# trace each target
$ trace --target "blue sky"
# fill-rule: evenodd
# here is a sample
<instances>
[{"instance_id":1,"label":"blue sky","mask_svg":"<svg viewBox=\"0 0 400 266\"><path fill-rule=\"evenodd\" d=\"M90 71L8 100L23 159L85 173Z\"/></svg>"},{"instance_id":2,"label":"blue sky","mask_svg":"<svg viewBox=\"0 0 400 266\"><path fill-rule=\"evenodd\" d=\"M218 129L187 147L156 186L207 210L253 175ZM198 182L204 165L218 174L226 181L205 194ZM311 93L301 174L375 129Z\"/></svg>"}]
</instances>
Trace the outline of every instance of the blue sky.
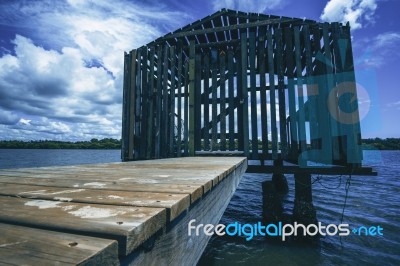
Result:
<instances>
[{"instance_id":1,"label":"blue sky","mask_svg":"<svg viewBox=\"0 0 400 266\"><path fill-rule=\"evenodd\" d=\"M400 0L307 0L303 1L289 0L265 0L261 1L241 0L215 0L193 1L182 0L154 1L59 0L24 1L0 0L0 139L14 139L29 140L44 139L67 140L87 140L93 138L120 138L121 120L123 52L147 43L158 37L223 8L326 21L350 22L352 26L353 50L356 63L356 74L360 96L360 108L363 115L362 126L363 137L400 137L400 91L399 87L400 35L400 25L397 12L400 8Z\"/></svg>"}]
</instances>

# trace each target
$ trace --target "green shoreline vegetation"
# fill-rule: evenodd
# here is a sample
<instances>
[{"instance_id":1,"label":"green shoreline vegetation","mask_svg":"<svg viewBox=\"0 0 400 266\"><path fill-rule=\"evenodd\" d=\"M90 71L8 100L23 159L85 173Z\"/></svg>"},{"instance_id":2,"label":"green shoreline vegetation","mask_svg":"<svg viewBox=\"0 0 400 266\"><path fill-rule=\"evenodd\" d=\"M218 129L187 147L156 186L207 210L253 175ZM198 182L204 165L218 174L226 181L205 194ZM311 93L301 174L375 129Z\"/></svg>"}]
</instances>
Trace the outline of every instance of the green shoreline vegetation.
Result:
<instances>
[{"instance_id":1,"label":"green shoreline vegetation","mask_svg":"<svg viewBox=\"0 0 400 266\"><path fill-rule=\"evenodd\" d=\"M0 141L0 149L121 149L121 140L114 139L110 138L107 138L99 140L94 138L89 141L80 141L74 142L64 141L42 140L23 141L15 140L4 140Z\"/></svg>"},{"instance_id":2,"label":"green shoreline vegetation","mask_svg":"<svg viewBox=\"0 0 400 266\"><path fill-rule=\"evenodd\" d=\"M64 141L42 140L23 141L15 140L0 140L0 149L121 149L121 140L114 139L110 138L101 139L101 140L94 138L89 141L80 141L74 142ZM362 148L365 150L400 150L400 138L388 138L384 139L378 138L373 138L369 139L362 139ZM259 148L261 148L261 141L259 141Z\"/></svg>"}]
</instances>

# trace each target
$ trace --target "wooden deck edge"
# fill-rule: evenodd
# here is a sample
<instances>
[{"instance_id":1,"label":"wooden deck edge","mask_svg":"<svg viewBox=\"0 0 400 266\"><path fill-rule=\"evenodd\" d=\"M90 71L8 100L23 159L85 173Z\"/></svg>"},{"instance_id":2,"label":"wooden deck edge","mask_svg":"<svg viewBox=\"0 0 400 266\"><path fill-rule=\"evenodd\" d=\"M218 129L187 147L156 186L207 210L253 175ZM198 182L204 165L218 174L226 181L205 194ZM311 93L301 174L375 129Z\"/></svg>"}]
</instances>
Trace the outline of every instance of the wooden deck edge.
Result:
<instances>
[{"instance_id":1,"label":"wooden deck edge","mask_svg":"<svg viewBox=\"0 0 400 266\"><path fill-rule=\"evenodd\" d=\"M0 265L83 265L119 265L118 255L118 241L72 234L50 231L40 229L0 223Z\"/></svg>"},{"instance_id":2,"label":"wooden deck edge","mask_svg":"<svg viewBox=\"0 0 400 266\"><path fill-rule=\"evenodd\" d=\"M217 224L222 216L241 179L247 168L247 159L244 159L232 168L229 174L198 201L190 210L179 217L179 221L168 226L154 239L152 245L141 246L129 255L120 259L122 265L153 265L156 260L158 265L196 265L202 254L211 236L203 235L196 236L194 235L188 236L188 224L192 219L196 219L196 224ZM149 246L153 247L149 250Z\"/></svg>"}]
</instances>

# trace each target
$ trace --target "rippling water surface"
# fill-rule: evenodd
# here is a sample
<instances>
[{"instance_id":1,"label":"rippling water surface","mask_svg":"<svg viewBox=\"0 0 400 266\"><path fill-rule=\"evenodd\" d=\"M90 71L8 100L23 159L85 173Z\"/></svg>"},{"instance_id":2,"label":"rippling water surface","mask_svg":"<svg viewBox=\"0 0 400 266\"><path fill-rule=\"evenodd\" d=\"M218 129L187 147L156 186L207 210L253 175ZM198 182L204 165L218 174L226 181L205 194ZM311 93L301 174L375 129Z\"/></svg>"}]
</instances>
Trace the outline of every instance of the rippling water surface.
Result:
<instances>
[{"instance_id":1,"label":"rippling water surface","mask_svg":"<svg viewBox=\"0 0 400 266\"><path fill-rule=\"evenodd\" d=\"M364 151L364 165L372 166L379 173L377 177L352 176L343 223L349 223L351 228L361 226L373 226L380 225L383 229L384 236L358 236L352 235L342 238L342 246L338 236L330 236L321 238L319 247L306 247L292 244L272 243L261 237L256 237L247 242L243 237L213 237L207 246L199 265L235 265L244 264L253 266L258 265L400 265L400 216L399 212L400 198L400 151ZM0 168L32 167L58 165L72 165L76 164L114 162L120 161L120 150L4 150L0 149ZM262 195L261 182L271 179L271 175L245 174L239 186L222 218L221 223L227 224L232 222L247 223L255 223L262 220ZM342 212L345 193L345 185L347 176L343 176L341 184L338 176L324 176L320 182L316 182L313 186L313 194L318 220L324 224L334 223L339 225ZM285 214L291 214L293 207L294 185L293 176L287 175L290 191L284 199Z\"/></svg>"},{"instance_id":2,"label":"rippling water surface","mask_svg":"<svg viewBox=\"0 0 400 266\"><path fill-rule=\"evenodd\" d=\"M383 229L383 236L357 236L353 234L342 238L342 245L338 236L329 236L321 238L319 247L308 247L292 244L272 243L261 237L256 237L247 242L243 237L213 237L209 243L200 261L199 265L237 265L241 264L252 265L400 265L400 159L400 151L364 151L364 165L372 166L378 173L378 177L352 176L343 222L349 224L351 228L362 226L375 226L380 225ZM238 221L240 223L255 223L262 220L262 192L261 183L266 180L271 180L271 175L245 174L220 222L226 224ZM340 224L345 194L345 184L348 176L342 176L342 183L338 176L323 176L320 182L316 182L313 186L313 197L318 219L323 224ZM294 191L294 180L292 175L287 175L290 192L284 199L284 209L287 214L292 214Z\"/></svg>"},{"instance_id":3,"label":"rippling water surface","mask_svg":"<svg viewBox=\"0 0 400 266\"><path fill-rule=\"evenodd\" d=\"M0 149L0 169L9 168L39 167L52 166L59 166L72 165L96 163L117 162L121 161L121 150L93 150L87 149L83 150L71 149Z\"/></svg>"}]
</instances>

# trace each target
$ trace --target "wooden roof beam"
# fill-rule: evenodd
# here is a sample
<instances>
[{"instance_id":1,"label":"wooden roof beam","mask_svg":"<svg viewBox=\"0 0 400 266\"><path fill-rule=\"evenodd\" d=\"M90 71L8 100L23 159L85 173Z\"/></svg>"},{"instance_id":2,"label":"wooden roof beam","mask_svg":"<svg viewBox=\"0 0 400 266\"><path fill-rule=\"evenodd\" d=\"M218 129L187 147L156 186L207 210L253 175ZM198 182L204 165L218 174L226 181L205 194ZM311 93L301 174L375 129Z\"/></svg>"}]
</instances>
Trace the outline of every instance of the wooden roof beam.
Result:
<instances>
[{"instance_id":1,"label":"wooden roof beam","mask_svg":"<svg viewBox=\"0 0 400 266\"><path fill-rule=\"evenodd\" d=\"M201 34L213 33L217 32L233 30L240 29L245 29L260 26L275 24L277 24L285 22L289 22L302 21L302 19L292 19L289 21L282 21L279 19L271 19L273 20L268 20L252 22L248 23L242 23L234 25L220 27L201 29L203 30L197 30L182 32L174 33L176 34L167 35L155 41L167 40L171 38L178 38L187 36L191 36Z\"/></svg>"}]
</instances>

